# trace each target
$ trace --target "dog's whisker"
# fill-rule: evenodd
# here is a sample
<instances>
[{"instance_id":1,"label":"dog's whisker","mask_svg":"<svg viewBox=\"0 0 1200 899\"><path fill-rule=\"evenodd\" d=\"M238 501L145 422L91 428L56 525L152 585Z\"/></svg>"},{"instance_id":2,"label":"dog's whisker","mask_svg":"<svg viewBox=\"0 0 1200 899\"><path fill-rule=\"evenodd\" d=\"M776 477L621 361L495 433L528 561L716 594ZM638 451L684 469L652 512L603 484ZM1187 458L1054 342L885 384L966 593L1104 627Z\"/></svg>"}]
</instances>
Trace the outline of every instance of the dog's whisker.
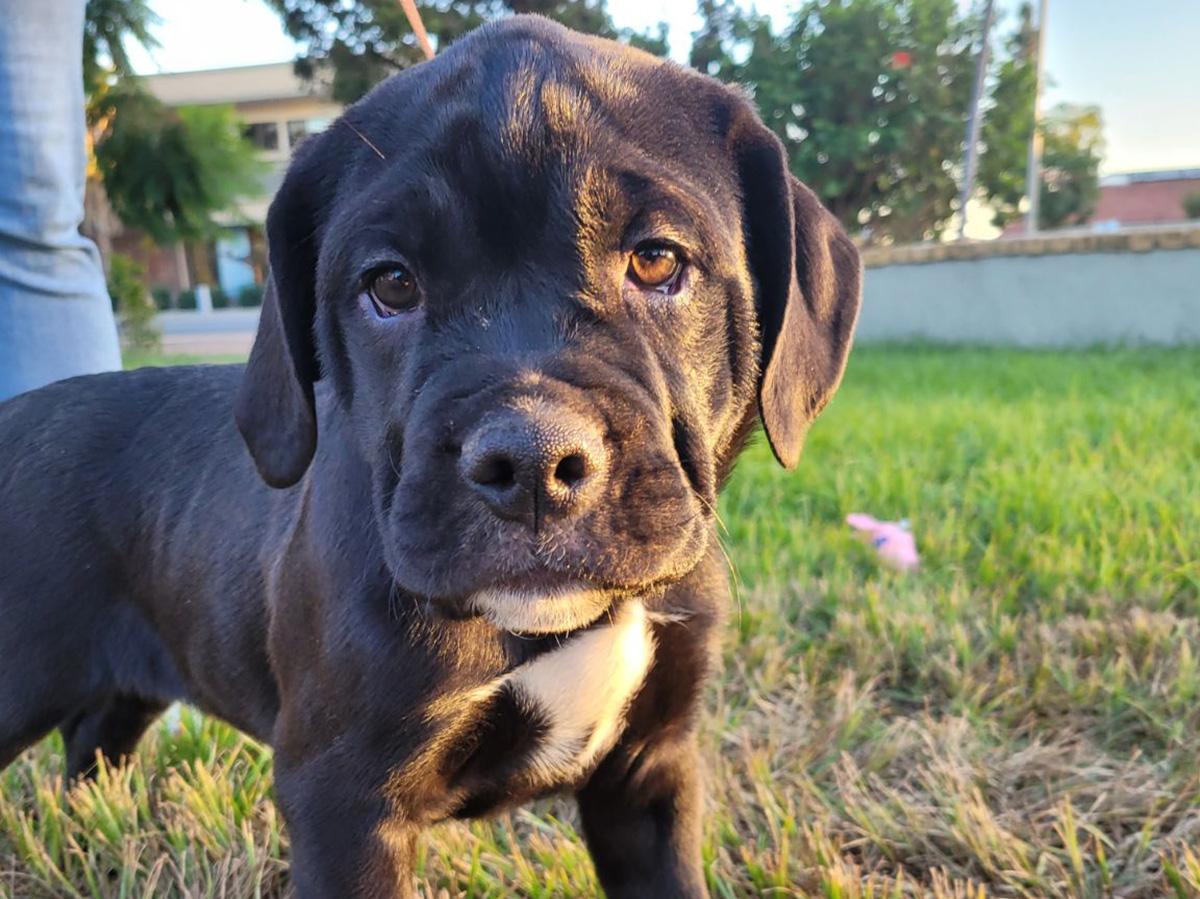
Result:
<instances>
[{"instance_id":1,"label":"dog's whisker","mask_svg":"<svg viewBox=\"0 0 1200 899\"><path fill-rule=\"evenodd\" d=\"M721 531L728 535L729 532L721 516L717 506L699 494L695 494L697 498L710 512Z\"/></svg>"},{"instance_id":2,"label":"dog's whisker","mask_svg":"<svg viewBox=\"0 0 1200 899\"><path fill-rule=\"evenodd\" d=\"M738 616L737 620L739 632L744 622L744 607L741 578L735 562L727 548L721 535L717 533L716 538L718 547L725 561L727 570L729 574L729 581Z\"/></svg>"},{"instance_id":3,"label":"dog's whisker","mask_svg":"<svg viewBox=\"0 0 1200 899\"><path fill-rule=\"evenodd\" d=\"M349 121L344 117L338 120L344 124L365 144L382 160L386 161L387 157L383 153L371 140Z\"/></svg>"}]
</instances>

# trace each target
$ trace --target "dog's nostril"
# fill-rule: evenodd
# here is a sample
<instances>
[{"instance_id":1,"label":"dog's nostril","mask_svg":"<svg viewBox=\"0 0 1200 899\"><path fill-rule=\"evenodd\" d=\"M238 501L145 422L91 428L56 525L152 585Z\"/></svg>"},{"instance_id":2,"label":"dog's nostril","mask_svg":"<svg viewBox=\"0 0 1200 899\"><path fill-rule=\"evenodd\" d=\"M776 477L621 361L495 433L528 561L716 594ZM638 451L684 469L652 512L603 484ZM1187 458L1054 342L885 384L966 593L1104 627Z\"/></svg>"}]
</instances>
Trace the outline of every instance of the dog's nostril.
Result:
<instances>
[{"instance_id":1,"label":"dog's nostril","mask_svg":"<svg viewBox=\"0 0 1200 899\"><path fill-rule=\"evenodd\" d=\"M494 455L481 460L474 468L471 474L472 480L483 486L498 487L509 487L515 482L515 470L512 461L504 456Z\"/></svg>"},{"instance_id":2,"label":"dog's nostril","mask_svg":"<svg viewBox=\"0 0 1200 899\"><path fill-rule=\"evenodd\" d=\"M587 476L587 460L581 453L573 453L565 457L558 462L554 474L556 480L568 487L574 487Z\"/></svg>"},{"instance_id":3,"label":"dog's nostril","mask_svg":"<svg viewBox=\"0 0 1200 899\"><path fill-rule=\"evenodd\" d=\"M569 409L546 403L544 407L506 409L492 413L464 439L457 469L466 487L501 519L524 523L536 531L549 519L563 520L581 514L597 497L607 469L607 458L597 425Z\"/></svg>"}]
</instances>

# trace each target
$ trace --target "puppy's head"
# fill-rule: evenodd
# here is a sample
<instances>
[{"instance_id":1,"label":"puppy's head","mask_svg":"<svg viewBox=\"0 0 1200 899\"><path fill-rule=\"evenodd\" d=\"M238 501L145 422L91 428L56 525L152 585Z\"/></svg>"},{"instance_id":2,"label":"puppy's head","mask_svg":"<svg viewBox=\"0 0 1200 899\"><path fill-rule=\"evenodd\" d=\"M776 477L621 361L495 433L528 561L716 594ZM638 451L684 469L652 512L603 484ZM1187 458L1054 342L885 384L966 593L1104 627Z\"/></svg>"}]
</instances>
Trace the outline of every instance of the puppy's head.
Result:
<instances>
[{"instance_id":1,"label":"puppy's head","mask_svg":"<svg viewBox=\"0 0 1200 899\"><path fill-rule=\"evenodd\" d=\"M304 476L319 437L313 383L326 378L355 446L372 470L374 515L388 564L399 586L451 614L483 614L503 628L524 632L567 631L593 620L622 594L653 592L690 572L707 549L718 488L759 413L778 459L794 466L807 426L833 393L843 369L859 304L860 267L855 247L810 191L789 175L781 147L741 95L705 77L615 43L583 37L538 18L518 17L480 29L436 58L390 79L301 148L270 211L268 225L272 281L236 410L239 427L265 481L288 487Z\"/></svg>"}]
</instances>

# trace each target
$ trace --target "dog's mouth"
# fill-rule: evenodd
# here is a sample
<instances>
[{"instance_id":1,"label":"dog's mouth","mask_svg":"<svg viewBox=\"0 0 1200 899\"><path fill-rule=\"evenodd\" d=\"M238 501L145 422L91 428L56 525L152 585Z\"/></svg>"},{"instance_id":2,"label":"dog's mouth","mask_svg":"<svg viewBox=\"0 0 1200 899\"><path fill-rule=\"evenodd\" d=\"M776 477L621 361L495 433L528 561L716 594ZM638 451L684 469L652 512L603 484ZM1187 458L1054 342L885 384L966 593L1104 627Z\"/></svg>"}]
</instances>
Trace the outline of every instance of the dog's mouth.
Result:
<instances>
[{"instance_id":1,"label":"dog's mouth","mask_svg":"<svg viewBox=\"0 0 1200 899\"><path fill-rule=\"evenodd\" d=\"M703 527L688 530L685 543L665 560L659 557L653 566L644 566L639 558L631 560L612 550L597 558L589 558L576 546L555 554L554 562L535 557L546 554L529 545L533 539L523 534L488 553L438 560L436 567L410 565L414 554L403 551L390 567L397 590L419 601L417 606L433 617L453 620L482 619L501 632L529 637L558 636L588 628L627 599L656 600L687 576L703 558L706 543Z\"/></svg>"},{"instance_id":2,"label":"dog's mouth","mask_svg":"<svg viewBox=\"0 0 1200 899\"><path fill-rule=\"evenodd\" d=\"M520 576L501 579L457 597L435 597L428 600L431 611L453 618L481 617L499 630L518 635L531 636L559 635L587 628L607 613L618 601L640 591L609 586L547 570L526 573Z\"/></svg>"},{"instance_id":3,"label":"dog's mouth","mask_svg":"<svg viewBox=\"0 0 1200 899\"><path fill-rule=\"evenodd\" d=\"M483 617L500 630L517 634L536 635L558 634L578 630L591 624L606 612L618 595L582 581L563 581L553 586L541 586L536 579L532 584L496 585L473 593L466 600L467 610Z\"/></svg>"}]
</instances>

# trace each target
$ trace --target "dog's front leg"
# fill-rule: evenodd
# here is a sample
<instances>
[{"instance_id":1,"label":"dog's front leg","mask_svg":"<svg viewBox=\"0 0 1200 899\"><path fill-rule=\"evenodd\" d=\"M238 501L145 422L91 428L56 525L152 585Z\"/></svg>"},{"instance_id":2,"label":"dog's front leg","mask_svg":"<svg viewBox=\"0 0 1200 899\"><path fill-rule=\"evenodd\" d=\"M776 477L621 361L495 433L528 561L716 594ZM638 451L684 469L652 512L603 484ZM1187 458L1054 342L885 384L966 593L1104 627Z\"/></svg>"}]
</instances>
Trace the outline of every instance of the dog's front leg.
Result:
<instances>
[{"instance_id":1,"label":"dog's front leg","mask_svg":"<svg viewBox=\"0 0 1200 899\"><path fill-rule=\"evenodd\" d=\"M584 834L602 885L609 899L696 899L707 896L701 854L701 796L699 756L692 737L676 741L667 741L651 746L620 746L608 756L578 795Z\"/></svg>"},{"instance_id":2,"label":"dog's front leg","mask_svg":"<svg viewBox=\"0 0 1200 899\"><path fill-rule=\"evenodd\" d=\"M297 899L416 899L413 874L418 827L397 819L382 796L358 795L362 786L349 768L342 777L326 768L293 770L276 766L276 782L279 804L283 812L291 843L291 876Z\"/></svg>"}]
</instances>

